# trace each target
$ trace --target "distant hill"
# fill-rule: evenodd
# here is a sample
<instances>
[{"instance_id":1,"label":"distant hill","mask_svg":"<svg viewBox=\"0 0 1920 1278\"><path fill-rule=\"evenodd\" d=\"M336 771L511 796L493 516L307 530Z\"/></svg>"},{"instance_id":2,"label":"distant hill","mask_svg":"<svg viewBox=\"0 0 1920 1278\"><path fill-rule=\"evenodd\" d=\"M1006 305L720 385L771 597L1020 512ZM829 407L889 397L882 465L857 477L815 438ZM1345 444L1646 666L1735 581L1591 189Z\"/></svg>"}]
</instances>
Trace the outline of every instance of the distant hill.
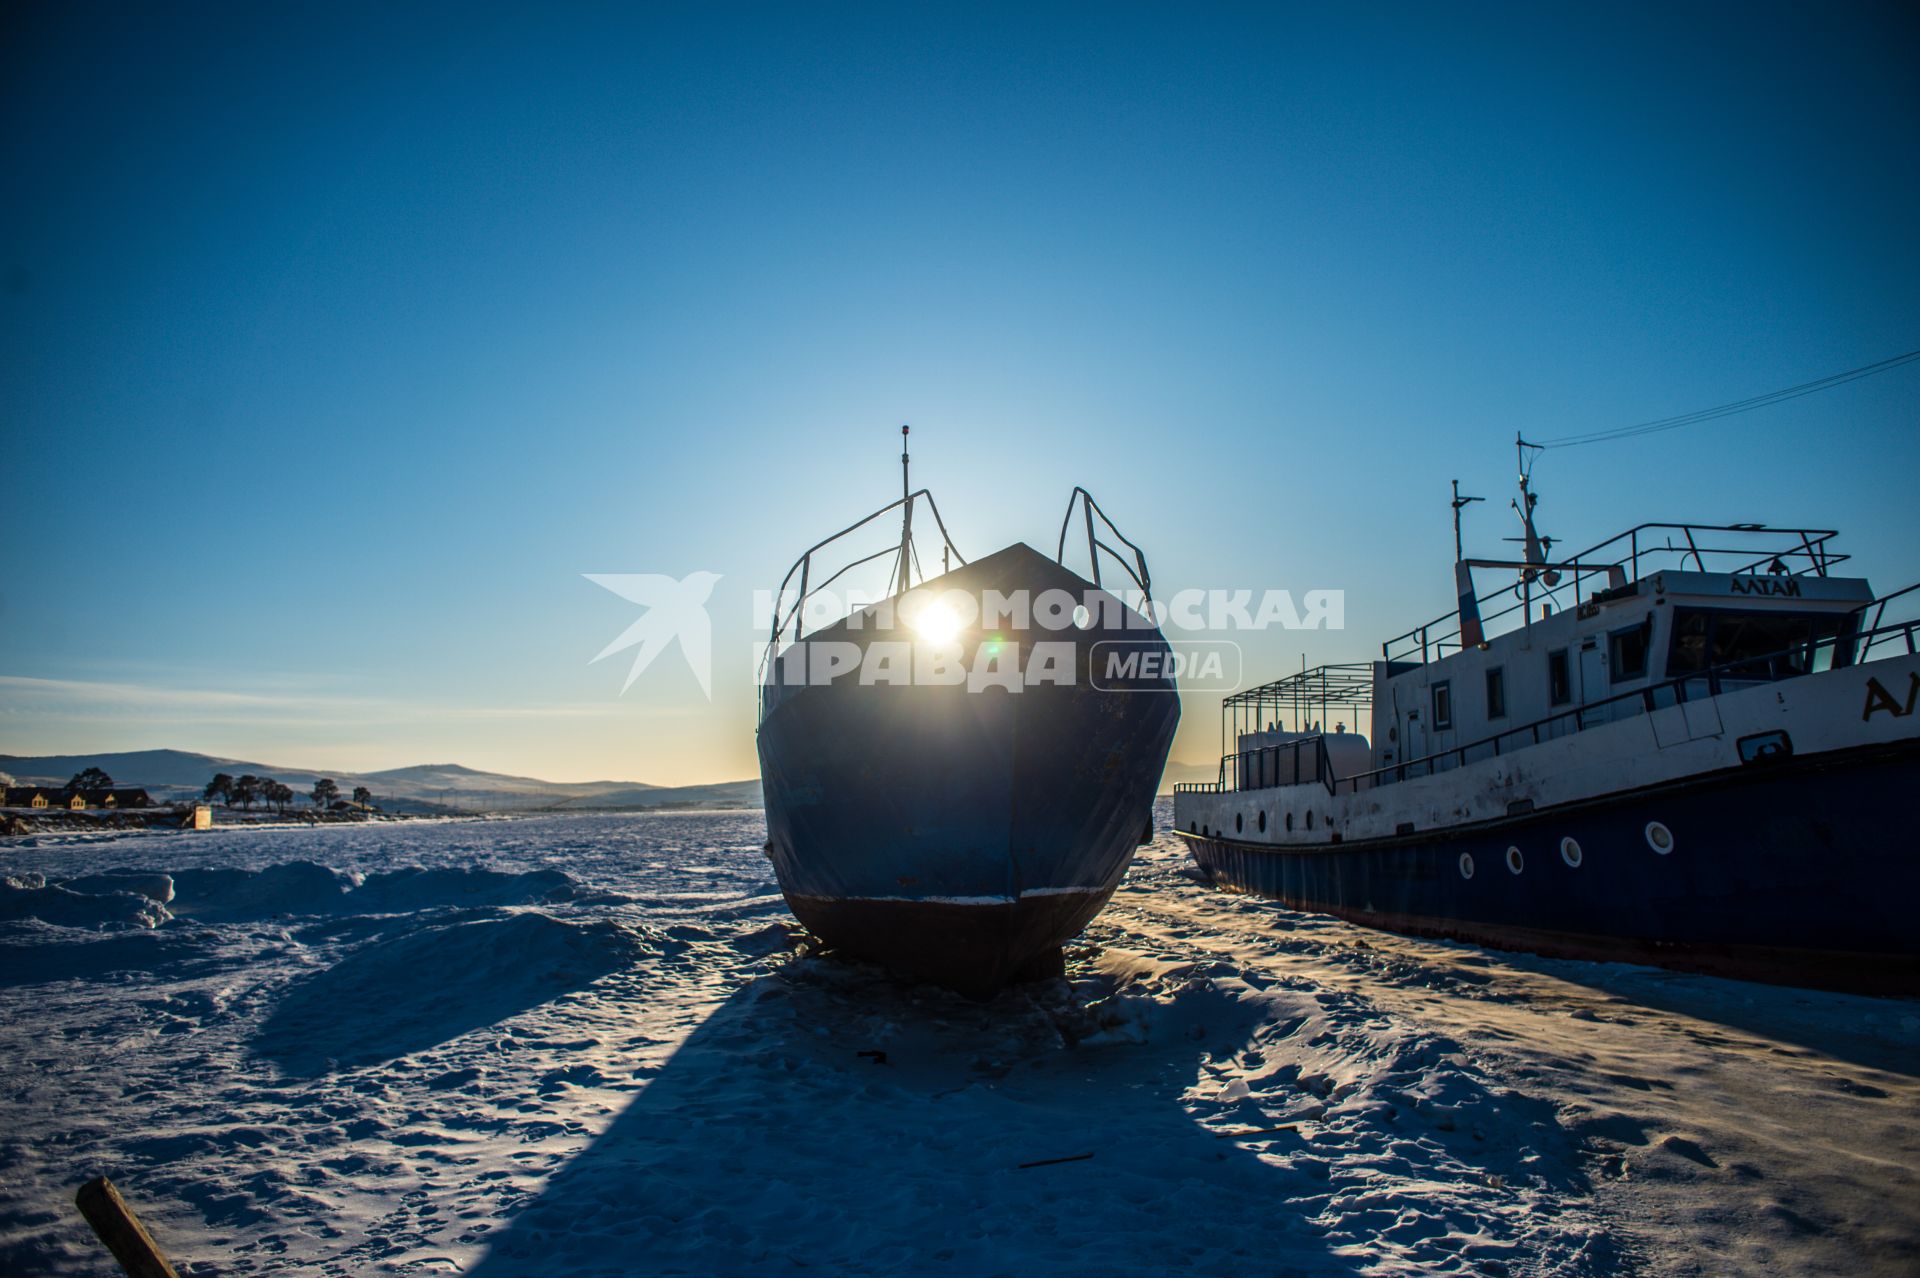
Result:
<instances>
[{"instance_id":1,"label":"distant hill","mask_svg":"<svg viewBox=\"0 0 1920 1278\"><path fill-rule=\"evenodd\" d=\"M1159 789L1161 793L1170 793L1175 784L1199 782L1211 782L1217 780L1219 775L1219 765L1217 761L1201 763L1169 760L1164 770Z\"/></svg>"},{"instance_id":2,"label":"distant hill","mask_svg":"<svg viewBox=\"0 0 1920 1278\"><path fill-rule=\"evenodd\" d=\"M101 767L119 784L166 788L191 787L197 791L217 772L267 774L290 785L310 784L324 773L173 750L153 750L76 755L30 756L0 755L0 771L7 771L24 783L64 783L76 773L90 766Z\"/></svg>"},{"instance_id":3,"label":"distant hill","mask_svg":"<svg viewBox=\"0 0 1920 1278\"><path fill-rule=\"evenodd\" d=\"M143 786L158 795L179 798L198 793L216 772L270 776L304 793L321 776L332 776L346 793L363 784L391 810L516 811L547 810L613 810L673 806L762 807L759 779L676 787L624 780L605 780L569 783L487 772L452 763L417 765L358 774L270 764L163 749L83 755L0 756L0 769L29 784L62 784L85 767L99 766L119 784ZM1168 761L1159 788L1165 794L1177 783L1216 780L1218 762Z\"/></svg>"},{"instance_id":4,"label":"distant hill","mask_svg":"<svg viewBox=\"0 0 1920 1278\"><path fill-rule=\"evenodd\" d=\"M270 776L304 793L321 776L333 777L344 794L363 784L375 795L375 803L390 810L468 811L609 810L678 806L755 807L762 805L759 779L679 787L620 780L565 783L481 771L456 764L427 764L360 774L276 765L165 749L83 755L0 756L0 769L27 784L61 784L87 767L100 767L120 785L143 786L158 797L182 798L197 794L217 772Z\"/></svg>"},{"instance_id":5,"label":"distant hill","mask_svg":"<svg viewBox=\"0 0 1920 1278\"><path fill-rule=\"evenodd\" d=\"M594 793L613 790L650 791L665 788L640 782L609 780L580 783L556 783L530 778L484 772L461 765L449 764L418 765L363 774L363 780L377 780L400 788L457 789L477 788L495 792L524 792L529 794L576 793Z\"/></svg>"},{"instance_id":6,"label":"distant hill","mask_svg":"<svg viewBox=\"0 0 1920 1278\"><path fill-rule=\"evenodd\" d=\"M624 809L668 806L695 806L760 808L763 804L760 780L755 778L741 781L677 787L644 786L611 790L568 801L563 805L565 810Z\"/></svg>"}]
</instances>

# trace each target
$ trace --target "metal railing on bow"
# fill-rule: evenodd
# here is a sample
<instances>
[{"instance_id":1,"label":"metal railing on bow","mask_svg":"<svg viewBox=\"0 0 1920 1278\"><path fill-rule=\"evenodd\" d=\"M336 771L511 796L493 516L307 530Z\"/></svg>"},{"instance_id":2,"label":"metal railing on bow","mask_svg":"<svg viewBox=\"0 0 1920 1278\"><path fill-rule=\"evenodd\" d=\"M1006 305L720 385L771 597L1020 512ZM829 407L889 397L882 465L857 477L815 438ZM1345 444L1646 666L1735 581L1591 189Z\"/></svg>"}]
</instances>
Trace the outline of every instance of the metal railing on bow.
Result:
<instances>
[{"instance_id":1,"label":"metal railing on bow","mask_svg":"<svg viewBox=\"0 0 1920 1278\"><path fill-rule=\"evenodd\" d=\"M1100 554L1104 551L1127 575L1141 594L1141 612L1150 620L1155 620L1151 592L1151 580L1144 552L1122 534L1087 490L1077 485L1071 493L1059 537L1055 561L1065 566L1066 542L1077 504L1082 511L1093 585L1103 589ZM1132 563L1117 549L1099 538L1101 528L1132 552Z\"/></svg>"},{"instance_id":2,"label":"metal railing on bow","mask_svg":"<svg viewBox=\"0 0 1920 1278\"><path fill-rule=\"evenodd\" d=\"M767 675L785 639L800 640L807 600L830 586L851 570L888 556L906 556L907 564L897 563L889 582L906 582L919 570L918 557L910 535L875 552L847 562L830 574L816 579L815 558L824 549L893 512L903 511L903 527L911 529L914 506L923 500L938 529L944 550L962 567L968 562L953 543L929 489L921 488L886 505L808 548L789 569L774 597L773 617L767 645L759 665L762 714L766 709Z\"/></svg>"}]
</instances>

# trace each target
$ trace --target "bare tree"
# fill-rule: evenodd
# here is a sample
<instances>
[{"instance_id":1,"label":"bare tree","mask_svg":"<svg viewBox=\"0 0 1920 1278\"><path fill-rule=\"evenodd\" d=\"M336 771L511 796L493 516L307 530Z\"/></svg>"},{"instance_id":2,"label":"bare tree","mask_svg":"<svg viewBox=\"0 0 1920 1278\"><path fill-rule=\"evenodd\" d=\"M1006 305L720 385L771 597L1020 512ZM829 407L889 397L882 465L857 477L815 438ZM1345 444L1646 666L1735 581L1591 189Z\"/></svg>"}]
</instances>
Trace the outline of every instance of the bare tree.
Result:
<instances>
[{"instance_id":1,"label":"bare tree","mask_svg":"<svg viewBox=\"0 0 1920 1278\"><path fill-rule=\"evenodd\" d=\"M103 790L113 788L113 779L98 766L91 766L75 774L70 780L66 788L69 793L73 793L88 790Z\"/></svg>"}]
</instances>

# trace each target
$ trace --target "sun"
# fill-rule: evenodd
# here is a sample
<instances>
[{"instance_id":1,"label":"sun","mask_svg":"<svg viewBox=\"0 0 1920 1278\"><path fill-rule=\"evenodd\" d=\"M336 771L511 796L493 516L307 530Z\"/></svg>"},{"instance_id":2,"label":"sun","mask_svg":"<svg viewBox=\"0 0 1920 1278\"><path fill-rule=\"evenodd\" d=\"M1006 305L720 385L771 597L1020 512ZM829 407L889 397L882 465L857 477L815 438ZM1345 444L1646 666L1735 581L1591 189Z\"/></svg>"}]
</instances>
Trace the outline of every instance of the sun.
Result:
<instances>
[{"instance_id":1,"label":"sun","mask_svg":"<svg viewBox=\"0 0 1920 1278\"><path fill-rule=\"evenodd\" d=\"M934 602L920 610L910 624L920 637L934 643L943 644L950 642L958 636L962 628L961 619L953 609L943 602Z\"/></svg>"}]
</instances>

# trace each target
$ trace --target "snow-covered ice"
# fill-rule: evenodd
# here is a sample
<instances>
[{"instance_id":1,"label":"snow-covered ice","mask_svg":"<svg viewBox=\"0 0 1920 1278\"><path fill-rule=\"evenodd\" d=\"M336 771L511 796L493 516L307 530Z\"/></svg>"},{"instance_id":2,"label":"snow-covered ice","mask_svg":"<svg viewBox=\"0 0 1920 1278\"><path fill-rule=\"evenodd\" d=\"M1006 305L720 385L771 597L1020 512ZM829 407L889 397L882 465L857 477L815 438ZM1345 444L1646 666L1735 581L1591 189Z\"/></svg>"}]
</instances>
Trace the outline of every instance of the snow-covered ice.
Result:
<instances>
[{"instance_id":1,"label":"snow-covered ice","mask_svg":"<svg viewBox=\"0 0 1920 1278\"><path fill-rule=\"evenodd\" d=\"M807 950L770 877L759 813L705 813L154 833L0 841L0 1272L110 1274L114 1268L70 1205L82 1180L110 1173L186 1273L823 1274L1913 1274L1920 1264L1920 1005L1502 953L1375 933L1207 888L1164 833L1070 955L1069 978L975 1003Z\"/></svg>"}]
</instances>

